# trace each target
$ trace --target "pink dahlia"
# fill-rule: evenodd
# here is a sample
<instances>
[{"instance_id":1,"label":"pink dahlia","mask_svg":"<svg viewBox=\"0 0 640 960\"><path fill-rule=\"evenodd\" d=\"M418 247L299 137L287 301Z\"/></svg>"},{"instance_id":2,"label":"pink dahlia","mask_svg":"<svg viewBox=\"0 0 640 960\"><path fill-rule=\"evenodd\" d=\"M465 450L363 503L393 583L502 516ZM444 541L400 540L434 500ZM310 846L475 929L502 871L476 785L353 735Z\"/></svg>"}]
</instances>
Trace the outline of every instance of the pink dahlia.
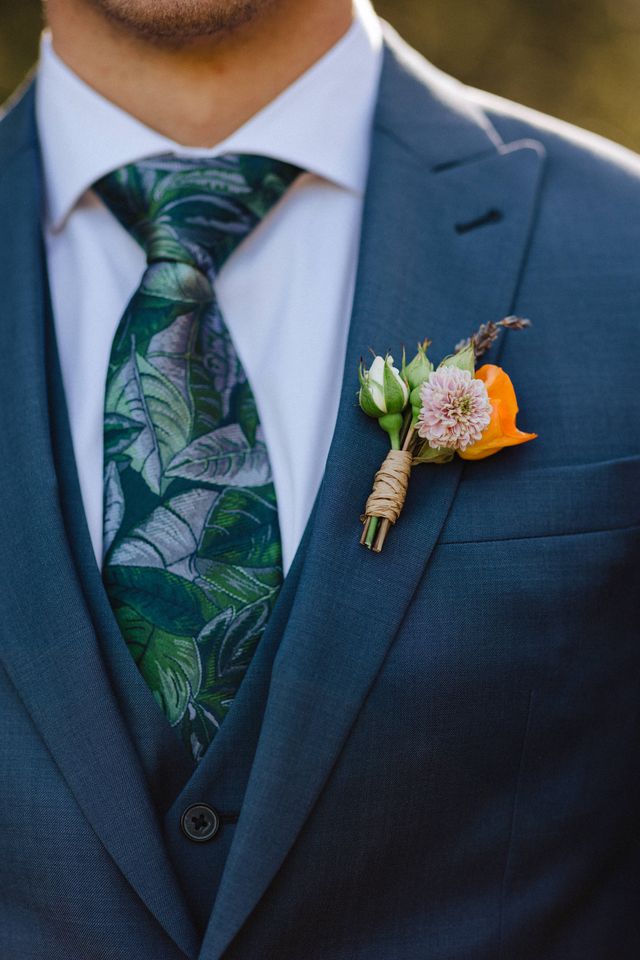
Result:
<instances>
[{"instance_id":1,"label":"pink dahlia","mask_svg":"<svg viewBox=\"0 0 640 960\"><path fill-rule=\"evenodd\" d=\"M430 447L463 450L479 440L490 422L492 409L484 382L473 377L469 371L452 366L438 368L421 387L422 405L418 420L417 429L419 436L427 440Z\"/></svg>"}]
</instances>

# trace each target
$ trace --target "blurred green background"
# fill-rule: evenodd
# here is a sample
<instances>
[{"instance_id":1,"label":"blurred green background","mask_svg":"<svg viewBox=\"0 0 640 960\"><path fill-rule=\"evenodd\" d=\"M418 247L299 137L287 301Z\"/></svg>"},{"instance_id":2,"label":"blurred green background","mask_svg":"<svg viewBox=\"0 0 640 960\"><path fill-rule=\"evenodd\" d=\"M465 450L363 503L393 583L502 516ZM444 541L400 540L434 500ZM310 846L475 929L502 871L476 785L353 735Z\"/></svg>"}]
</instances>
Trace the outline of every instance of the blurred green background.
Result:
<instances>
[{"instance_id":1,"label":"blurred green background","mask_svg":"<svg viewBox=\"0 0 640 960\"><path fill-rule=\"evenodd\" d=\"M377 0L376 9L437 66L467 82L583 126L640 151L640 112L637 101L640 84L640 0ZM35 59L41 21L40 0L0 0L0 101L7 97Z\"/></svg>"}]
</instances>

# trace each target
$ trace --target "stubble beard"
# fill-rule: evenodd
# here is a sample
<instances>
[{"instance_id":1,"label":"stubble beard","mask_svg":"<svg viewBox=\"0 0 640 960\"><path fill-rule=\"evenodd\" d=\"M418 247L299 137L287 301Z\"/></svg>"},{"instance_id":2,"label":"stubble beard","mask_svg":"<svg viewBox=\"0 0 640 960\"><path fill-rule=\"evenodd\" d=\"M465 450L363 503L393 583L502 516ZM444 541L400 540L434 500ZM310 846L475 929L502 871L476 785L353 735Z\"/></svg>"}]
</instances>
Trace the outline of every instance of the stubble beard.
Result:
<instances>
[{"instance_id":1,"label":"stubble beard","mask_svg":"<svg viewBox=\"0 0 640 960\"><path fill-rule=\"evenodd\" d=\"M141 40L161 47L180 48L206 38L222 38L258 19L261 13L274 4L275 0L84 0L119 29Z\"/></svg>"}]
</instances>

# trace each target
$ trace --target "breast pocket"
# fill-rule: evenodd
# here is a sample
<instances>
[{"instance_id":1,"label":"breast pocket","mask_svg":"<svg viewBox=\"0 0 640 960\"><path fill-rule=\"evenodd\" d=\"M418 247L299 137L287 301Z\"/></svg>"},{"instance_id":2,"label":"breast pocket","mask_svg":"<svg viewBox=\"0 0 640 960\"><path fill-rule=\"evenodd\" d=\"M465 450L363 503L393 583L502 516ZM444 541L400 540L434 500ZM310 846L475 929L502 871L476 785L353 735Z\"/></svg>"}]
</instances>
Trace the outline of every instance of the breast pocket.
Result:
<instances>
[{"instance_id":1,"label":"breast pocket","mask_svg":"<svg viewBox=\"0 0 640 960\"><path fill-rule=\"evenodd\" d=\"M451 674L470 671L475 683L480 675L496 696L514 677L530 689L543 689L551 677L595 687L608 673L617 678L638 667L640 598L640 455L606 461L498 472L480 471L481 463L467 469L416 598L417 615L445 638L442 647L448 660ZM588 683L583 671L594 671Z\"/></svg>"},{"instance_id":2,"label":"breast pocket","mask_svg":"<svg viewBox=\"0 0 640 960\"><path fill-rule=\"evenodd\" d=\"M640 524L640 455L625 458L584 464L537 468L513 473L483 473L475 463L466 469L453 507L441 533L440 544L448 544L558 536L630 528Z\"/></svg>"}]
</instances>

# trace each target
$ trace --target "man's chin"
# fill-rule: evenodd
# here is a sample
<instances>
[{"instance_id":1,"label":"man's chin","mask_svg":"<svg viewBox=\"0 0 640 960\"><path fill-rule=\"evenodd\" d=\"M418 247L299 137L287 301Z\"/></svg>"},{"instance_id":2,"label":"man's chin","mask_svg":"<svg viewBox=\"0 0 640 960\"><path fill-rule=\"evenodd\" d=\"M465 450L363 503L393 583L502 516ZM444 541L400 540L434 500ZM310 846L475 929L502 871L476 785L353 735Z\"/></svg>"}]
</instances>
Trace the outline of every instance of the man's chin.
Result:
<instances>
[{"instance_id":1,"label":"man's chin","mask_svg":"<svg viewBox=\"0 0 640 960\"><path fill-rule=\"evenodd\" d=\"M273 5L274 0L83 0L121 30L146 42L161 46L180 47L194 43L201 39L223 36L244 26L259 17L261 13Z\"/></svg>"}]
</instances>

